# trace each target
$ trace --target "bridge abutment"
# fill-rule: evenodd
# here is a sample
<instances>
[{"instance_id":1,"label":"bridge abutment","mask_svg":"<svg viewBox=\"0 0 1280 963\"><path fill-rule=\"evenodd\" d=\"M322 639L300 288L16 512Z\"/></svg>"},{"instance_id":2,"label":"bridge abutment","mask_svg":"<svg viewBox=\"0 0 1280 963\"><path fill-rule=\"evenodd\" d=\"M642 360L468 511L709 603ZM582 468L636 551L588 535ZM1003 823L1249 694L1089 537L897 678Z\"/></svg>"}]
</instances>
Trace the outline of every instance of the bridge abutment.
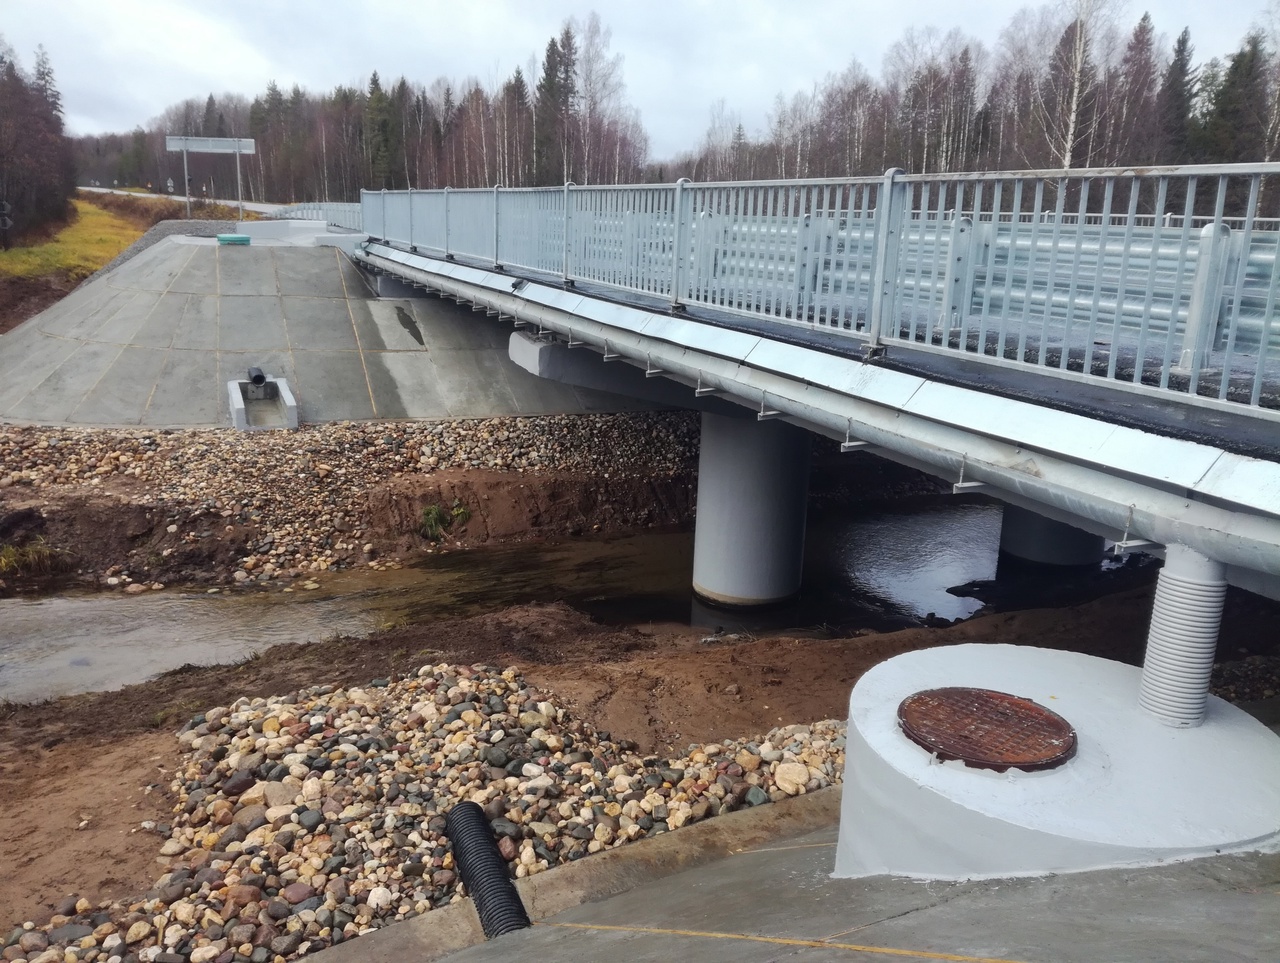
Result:
<instances>
[{"instance_id":1,"label":"bridge abutment","mask_svg":"<svg viewBox=\"0 0 1280 963\"><path fill-rule=\"evenodd\" d=\"M1209 695L1209 682L1215 655L1227 584L1224 565L1182 545L1167 545L1165 562L1158 579L1141 679L1139 702L1143 708L1161 722L1172 727L1196 727L1204 721Z\"/></svg>"},{"instance_id":2,"label":"bridge abutment","mask_svg":"<svg viewBox=\"0 0 1280 963\"><path fill-rule=\"evenodd\" d=\"M811 445L809 433L791 424L703 412L702 421L693 574L693 589L700 598L718 605L755 606L783 601L797 594L801 584Z\"/></svg>"},{"instance_id":3,"label":"bridge abutment","mask_svg":"<svg viewBox=\"0 0 1280 963\"><path fill-rule=\"evenodd\" d=\"M1098 565L1104 556L1104 541L1101 537L1012 504L1005 504L1003 508L1000 542L1000 556L1043 565L1068 566Z\"/></svg>"}]
</instances>

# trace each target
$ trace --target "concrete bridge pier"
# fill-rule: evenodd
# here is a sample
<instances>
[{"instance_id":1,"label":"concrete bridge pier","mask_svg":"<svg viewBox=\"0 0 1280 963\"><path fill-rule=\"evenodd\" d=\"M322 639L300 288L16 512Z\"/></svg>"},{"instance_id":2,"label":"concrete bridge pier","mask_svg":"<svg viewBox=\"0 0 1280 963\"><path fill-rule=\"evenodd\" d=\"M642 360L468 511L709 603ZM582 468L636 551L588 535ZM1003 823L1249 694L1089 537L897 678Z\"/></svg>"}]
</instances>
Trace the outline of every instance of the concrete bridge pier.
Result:
<instances>
[{"instance_id":1,"label":"concrete bridge pier","mask_svg":"<svg viewBox=\"0 0 1280 963\"><path fill-rule=\"evenodd\" d=\"M701 420L701 439L692 587L699 598L722 606L758 606L785 600L797 594L801 584L811 445L810 433L784 422L703 412Z\"/></svg>"},{"instance_id":2,"label":"concrete bridge pier","mask_svg":"<svg viewBox=\"0 0 1280 963\"><path fill-rule=\"evenodd\" d=\"M1104 541L1101 537L1012 504L1005 504L1003 508L1000 543L1000 556L1043 565L1070 566L1098 565L1104 556Z\"/></svg>"},{"instance_id":3,"label":"concrete bridge pier","mask_svg":"<svg viewBox=\"0 0 1280 963\"><path fill-rule=\"evenodd\" d=\"M1184 728L1199 726L1204 720L1209 696L1210 677L1214 661L1227 584L1224 565L1182 545L1171 544L1166 547L1166 558L1158 579L1141 679L1139 703L1149 713L1168 726Z\"/></svg>"}]
</instances>

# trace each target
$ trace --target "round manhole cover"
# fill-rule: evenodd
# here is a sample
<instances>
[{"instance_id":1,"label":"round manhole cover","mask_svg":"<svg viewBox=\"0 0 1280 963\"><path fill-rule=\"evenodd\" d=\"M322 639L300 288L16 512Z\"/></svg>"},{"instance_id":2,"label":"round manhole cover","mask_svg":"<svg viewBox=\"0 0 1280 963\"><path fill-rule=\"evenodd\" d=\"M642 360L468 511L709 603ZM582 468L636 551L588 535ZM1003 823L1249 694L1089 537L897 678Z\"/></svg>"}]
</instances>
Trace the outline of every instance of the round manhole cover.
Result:
<instances>
[{"instance_id":1,"label":"round manhole cover","mask_svg":"<svg viewBox=\"0 0 1280 963\"><path fill-rule=\"evenodd\" d=\"M959 760L971 767L1004 772L1011 768L1027 771L1050 769L1060 765L1074 756L1077 744L1075 731L1064 718L1031 700L992 690L963 687L948 687L921 691L907 697L898 706L898 723L907 737L942 760Z\"/></svg>"}]
</instances>

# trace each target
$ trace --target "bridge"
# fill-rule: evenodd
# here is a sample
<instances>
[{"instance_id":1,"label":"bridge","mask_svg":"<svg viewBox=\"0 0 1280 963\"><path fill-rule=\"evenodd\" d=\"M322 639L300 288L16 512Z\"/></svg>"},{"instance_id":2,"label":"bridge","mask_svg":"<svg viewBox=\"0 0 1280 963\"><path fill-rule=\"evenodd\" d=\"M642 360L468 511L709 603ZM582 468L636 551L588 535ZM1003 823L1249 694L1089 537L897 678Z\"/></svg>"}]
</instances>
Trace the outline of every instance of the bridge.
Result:
<instances>
[{"instance_id":1,"label":"bridge","mask_svg":"<svg viewBox=\"0 0 1280 963\"><path fill-rule=\"evenodd\" d=\"M588 386L618 385L603 363L682 386L683 404L704 409L693 587L707 599L739 606L772 602L799 589L809 430L840 440L842 452L872 452L951 480L956 491L983 491L1007 503L1001 549L1016 556L1058 565L1097 562L1108 539L1116 552L1143 551L1163 557L1142 683L1141 705L1170 726L1195 726L1202 720L1226 584L1280 598L1280 320L1280 222L1268 216L1280 164L933 175L909 175L895 169L878 178L709 184L364 192L358 205L313 205L288 211L368 233L354 255L388 294L434 293L515 325L510 356L535 374Z\"/></svg>"}]
</instances>

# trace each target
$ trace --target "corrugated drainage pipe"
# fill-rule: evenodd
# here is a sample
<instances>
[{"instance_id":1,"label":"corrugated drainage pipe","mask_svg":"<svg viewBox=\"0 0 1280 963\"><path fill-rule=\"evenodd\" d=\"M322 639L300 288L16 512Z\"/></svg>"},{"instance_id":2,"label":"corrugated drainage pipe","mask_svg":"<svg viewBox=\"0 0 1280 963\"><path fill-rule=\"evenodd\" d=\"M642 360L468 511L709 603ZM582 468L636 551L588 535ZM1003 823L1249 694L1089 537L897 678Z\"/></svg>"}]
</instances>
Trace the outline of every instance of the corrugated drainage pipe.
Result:
<instances>
[{"instance_id":1,"label":"corrugated drainage pipe","mask_svg":"<svg viewBox=\"0 0 1280 963\"><path fill-rule=\"evenodd\" d=\"M1199 726L1205 718L1210 677L1214 661L1226 587L1224 566L1182 545L1167 545L1165 564L1159 575L1142 674L1139 704L1164 724L1175 727Z\"/></svg>"},{"instance_id":2,"label":"corrugated drainage pipe","mask_svg":"<svg viewBox=\"0 0 1280 963\"><path fill-rule=\"evenodd\" d=\"M490 939L532 925L509 875L507 864L499 852L491 827L481 807L473 802L460 802L447 814L445 833L452 846L455 860L467 891L472 897L486 937Z\"/></svg>"}]
</instances>

